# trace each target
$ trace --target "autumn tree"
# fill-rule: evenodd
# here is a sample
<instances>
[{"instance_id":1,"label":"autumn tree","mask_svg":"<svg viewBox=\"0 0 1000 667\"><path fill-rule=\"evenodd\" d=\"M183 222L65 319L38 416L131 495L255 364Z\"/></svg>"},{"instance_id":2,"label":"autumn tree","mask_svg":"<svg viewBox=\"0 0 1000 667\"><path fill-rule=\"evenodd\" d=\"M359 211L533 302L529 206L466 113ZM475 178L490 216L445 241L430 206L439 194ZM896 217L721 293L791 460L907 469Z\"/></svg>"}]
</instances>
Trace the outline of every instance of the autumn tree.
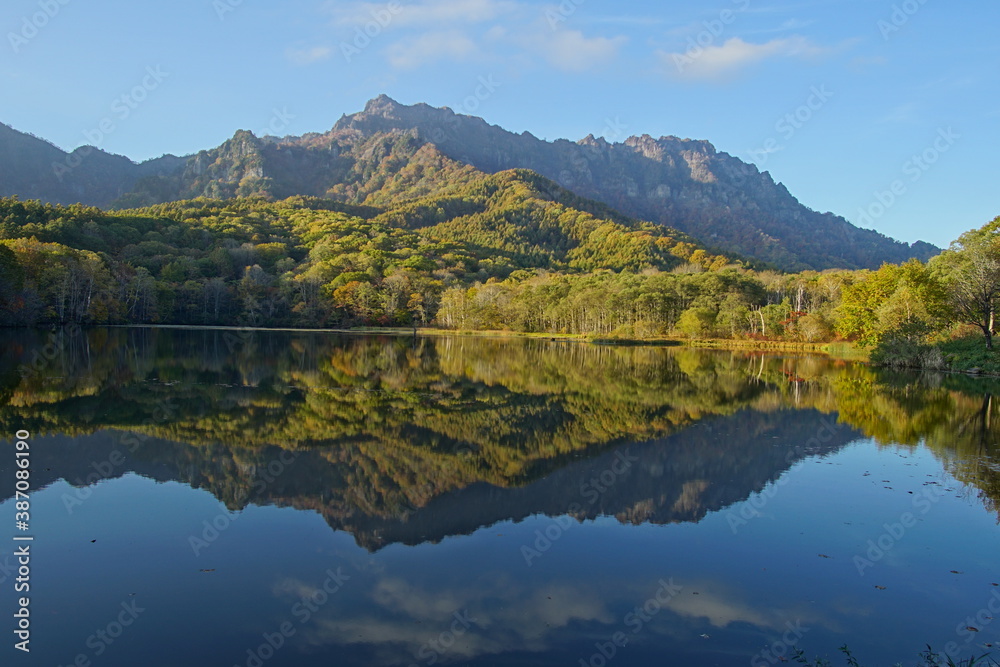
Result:
<instances>
[{"instance_id":1,"label":"autumn tree","mask_svg":"<svg viewBox=\"0 0 1000 667\"><path fill-rule=\"evenodd\" d=\"M969 231L962 235L937 259L936 266L948 286L950 303L957 321L977 326L983 333L987 349L993 350L997 299L1000 295L1000 216L980 229Z\"/></svg>"}]
</instances>

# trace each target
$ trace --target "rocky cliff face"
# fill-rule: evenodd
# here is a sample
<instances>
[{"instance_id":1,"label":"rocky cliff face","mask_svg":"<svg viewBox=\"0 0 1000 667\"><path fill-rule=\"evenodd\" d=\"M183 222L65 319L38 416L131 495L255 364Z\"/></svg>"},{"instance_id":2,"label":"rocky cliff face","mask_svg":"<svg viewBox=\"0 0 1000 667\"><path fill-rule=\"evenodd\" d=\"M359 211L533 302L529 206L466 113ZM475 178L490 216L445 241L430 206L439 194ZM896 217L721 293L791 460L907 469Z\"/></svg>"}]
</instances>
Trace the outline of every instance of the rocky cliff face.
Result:
<instances>
[{"instance_id":1,"label":"rocky cliff face","mask_svg":"<svg viewBox=\"0 0 1000 667\"><path fill-rule=\"evenodd\" d=\"M618 144L590 136L575 143L568 141L544 142L527 133L513 134L477 118L458 115L447 109L434 109L425 105L403 106L384 96L371 101L363 112L340 119L332 134L349 130L367 134L397 130L416 130L422 139L433 143L445 154L489 173L512 168L532 169L585 197L596 199L631 216L665 224L688 233L717 248L765 260L787 269L876 268L884 261L901 262L913 257L926 260L940 250L923 242L910 245L855 226L840 216L813 211L800 203L768 174L726 153L717 151L711 143L671 137L633 136Z\"/></svg>"},{"instance_id":2,"label":"rocky cliff face","mask_svg":"<svg viewBox=\"0 0 1000 667\"><path fill-rule=\"evenodd\" d=\"M449 160L489 173L518 168L533 170L585 198L596 200L626 215L663 224L686 232L712 248L760 260L787 270L842 268L876 268L884 262L901 262L914 257L924 261L941 250L923 242L910 245L855 226L833 213L819 213L804 206L766 172L714 148L710 142L669 137L633 136L618 144L590 136L578 141L543 141L527 133L515 134L476 118L421 104L406 107L382 95L368 103L362 112L342 117L329 132L298 137L257 137L242 129L220 147L201 152L183 162L171 156L140 165L95 150L61 180L52 173L52 162L69 157L50 145L22 134L18 149L9 148L11 129L0 126L0 148L6 148L0 171L0 193L65 203L72 200L102 206L119 196L118 206L136 206L201 196L224 198L243 196L287 197L305 195L333 198L353 203L377 204L450 188L457 169L410 168L421 172L418 187L383 190L387 173L402 174L413 160Z\"/></svg>"}]
</instances>

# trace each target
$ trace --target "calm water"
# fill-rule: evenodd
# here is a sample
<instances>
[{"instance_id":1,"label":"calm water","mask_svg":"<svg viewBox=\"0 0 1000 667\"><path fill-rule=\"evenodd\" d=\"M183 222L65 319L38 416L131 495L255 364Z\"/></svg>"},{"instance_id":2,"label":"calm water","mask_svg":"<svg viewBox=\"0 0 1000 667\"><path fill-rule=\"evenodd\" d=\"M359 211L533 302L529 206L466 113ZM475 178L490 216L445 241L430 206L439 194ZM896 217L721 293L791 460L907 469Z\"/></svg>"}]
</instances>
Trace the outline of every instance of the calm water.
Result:
<instances>
[{"instance_id":1,"label":"calm water","mask_svg":"<svg viewBox=\"0 0 1000 667\"><path fill-rule=\"evenodd\" d=\"M72 337L29 332L0 333L0 534L3 664L147 666L424 665L769 665L800 648L812 657L833 656L844 642L867 664L913 663L925 643L963 655L985 652L1000 636L1000 568L998 427L992 382L954 377L878 374L866 367L814 358L660 348L617 348L544 341L437 339L134 329L94 331ZM31 432L31 654L14 650L14 433Z\"/></svg>"}]
</instances>

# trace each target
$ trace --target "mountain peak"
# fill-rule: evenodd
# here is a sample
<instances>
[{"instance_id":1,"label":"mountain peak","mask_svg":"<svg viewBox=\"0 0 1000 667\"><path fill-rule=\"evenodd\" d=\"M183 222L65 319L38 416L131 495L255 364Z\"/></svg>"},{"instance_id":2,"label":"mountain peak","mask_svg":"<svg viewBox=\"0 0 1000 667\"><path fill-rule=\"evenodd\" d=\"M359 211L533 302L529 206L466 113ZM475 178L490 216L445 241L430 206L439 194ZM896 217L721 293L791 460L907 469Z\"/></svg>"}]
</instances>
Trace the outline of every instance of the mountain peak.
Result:
<instances>
[{"instance_id":1,"label":"mountain peak","mask_svg":"<svg viewBox=\"0 0 1000 667\"><path fill-rule=\"evenodd\" d=\"M603 137L597 137L592 133L577 142L579 145L603 148L608 148L611 144Z\"/></svg>"},{"instance_id":2,"label":"mountain peak","mask_svg":"<svg viewBox=\"0 0 1000 667\"><path fill-rule=\"evenodd\" d=\"M396 113L402 105L392 98L385 94L380 95L368 101L365 106L364 113L371 114L387 115Z\"/></svg>"},{"instance_id":3,"label":"mountain peak","mask_svg":"<svg viewBox=\"0 0 1000 667\"><path fill-rule=\"evenodd\" d=\"M172 158L137 166L124 159L111 160L98 150L61 182L52 174L52 163L66 161L67 153L34 138L0 126L0 151L7 165L0 164L0 194L16 194L49 200L106 204L126 194L136 201L161 201L202 196L214 197L303 195L340 198L359 204L386 184L370 177L389 166L402 174L388 197L432 193L455 185L439 177L444 159L490 174L516 169L531 170L583 198L595 200L630 217L668 226L710 243L715 249L759 259L784 269L877 268L881 263L930 258L937 249L927 244L908 245L853 226L843 218L818 213L802 205L772 176L702 140L644 134L613 143L592 134L578 141L539 139L529 132L513 133L475 116L425 104L405 105L384 94L369 100L362 111L341 117L329 132L273 141L241 130L221 146L184 159ZM449 176L468 173L455 167Z\"/></svg>"}]
</instances>

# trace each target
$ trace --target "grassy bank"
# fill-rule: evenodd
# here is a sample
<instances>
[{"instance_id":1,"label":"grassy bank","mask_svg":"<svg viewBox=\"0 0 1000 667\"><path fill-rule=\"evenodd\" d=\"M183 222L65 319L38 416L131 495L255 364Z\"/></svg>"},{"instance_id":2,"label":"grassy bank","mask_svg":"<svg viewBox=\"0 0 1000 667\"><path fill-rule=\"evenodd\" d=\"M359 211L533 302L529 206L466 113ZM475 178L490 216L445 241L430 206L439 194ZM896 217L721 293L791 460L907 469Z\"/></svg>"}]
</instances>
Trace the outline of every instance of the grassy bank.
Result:
<instances>
[{"instance_id":1,"label":"grassy bank","mask_svg":"<svg viewBox=\"0 0 1000 667\"><path fill-rule=\"evenodd\" d=\"M853 343L842 342L813 343L789 341L737 339L699 339L659 338L635 339L629 338L600 337L587 339L594 343L626 345L654 345L675 346L679 345L707 349L740 350L753 350L775 352L803 352L811 354L823 354L840 359L863 361L868 359L868 352Z\"/></svg>"},{"instance_id":2,"label":"grassy bank","mask_svg":"<svg viewBox=\"0 0 1000 667\"><path fill-rule=\"evenodd\" d=\"M1000 349L987 350L983 336L979 335L964 335L959 337L928 343L918 338L897 337L884 340L872 350L871 360L874 365L896 369L931 370L936 371L965 373L980 375L1000 376Z\"/></svg>"},{"instance_id":3,"label":"grassy bank","mask_svg":"<svg viewBox=\"0 0 1000 667\"><path fill-rule=\"evenodd\" d=\"M727 349L748 349L774 351L788 351L826 354L840 358L862 360L867 359L867 352L852 343L842 342L813 343L789 341L772 341L725 339L714 339L712 340L694 340L690 344L696 347Z\"/></svg>"},{"instance_id":4,"label":"grassy bank","mask_svg":"<svg viewBox=\"0 0 1000 667\"><path fill-rule=\"evenodd\" d=\"M978 369L982 374L1000 375L1000 350L987 350L983 336L976 337L966 337L944 342L938 345L945 362L952 371L969 372Z\"/></svg>"}]
</instances>

